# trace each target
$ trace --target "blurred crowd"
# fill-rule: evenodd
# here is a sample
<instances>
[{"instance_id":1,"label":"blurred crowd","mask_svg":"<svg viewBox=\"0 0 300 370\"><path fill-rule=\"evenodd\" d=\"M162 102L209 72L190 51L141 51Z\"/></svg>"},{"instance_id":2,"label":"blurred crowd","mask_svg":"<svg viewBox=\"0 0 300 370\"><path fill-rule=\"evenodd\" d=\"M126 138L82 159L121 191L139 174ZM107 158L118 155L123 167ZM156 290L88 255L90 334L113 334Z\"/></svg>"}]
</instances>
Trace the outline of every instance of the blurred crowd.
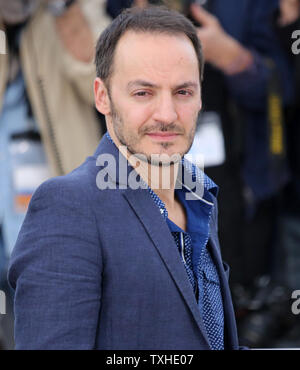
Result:
<instances>
[{"instance_id":1,"label":"blurred crowd","mask_svg":"<svg viewBox=\"0 0 300 370\"><path fill-rule=\"evenodd\" d=\"M0 316L0 348L13 348L13 295L6 281L7 265L31 196L40 183L49 177L65 174L76 167L92 154L106 129L104 118L94 108L92 85L95 75L93 59L95 42L101 31L124 9L131 6L165 5L184 13L197 27L205 58L205 68L202 91L203 107L198 119L196 135L190 153L204 155L204 171L219 185L219 235L223 258L231 267L230 284L236 312L240 344L256 348L300 348L300 318L291 311L292 292L300 288L300 147L297 142L300 137L300 63L300 0L139 0L0 0L0 30L5 32L5 45L0 46L0 288L7 296L7 313Z\"/></svg>"}]
</instances>

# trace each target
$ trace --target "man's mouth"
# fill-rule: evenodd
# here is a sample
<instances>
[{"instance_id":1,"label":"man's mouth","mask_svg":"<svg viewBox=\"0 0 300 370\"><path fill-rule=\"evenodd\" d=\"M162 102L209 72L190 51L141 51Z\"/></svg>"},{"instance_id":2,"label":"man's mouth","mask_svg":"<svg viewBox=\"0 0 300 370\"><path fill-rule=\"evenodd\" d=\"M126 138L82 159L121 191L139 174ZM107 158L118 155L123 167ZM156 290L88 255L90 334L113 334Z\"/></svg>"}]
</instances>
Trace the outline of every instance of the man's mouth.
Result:
<instances>
[{"instance_id":1,"label":"man's mouth","mask_svg":"<svg viewBox=\"0 0 300 370\"><path fill-rule=\"evenodd\" d=\"M152 139L158 141L168 141L175 140L179 135L178 133L170 132L163 132L159 131L161 132L152 132L145 134L148 136Z\"/></svg>"}]
</instances>

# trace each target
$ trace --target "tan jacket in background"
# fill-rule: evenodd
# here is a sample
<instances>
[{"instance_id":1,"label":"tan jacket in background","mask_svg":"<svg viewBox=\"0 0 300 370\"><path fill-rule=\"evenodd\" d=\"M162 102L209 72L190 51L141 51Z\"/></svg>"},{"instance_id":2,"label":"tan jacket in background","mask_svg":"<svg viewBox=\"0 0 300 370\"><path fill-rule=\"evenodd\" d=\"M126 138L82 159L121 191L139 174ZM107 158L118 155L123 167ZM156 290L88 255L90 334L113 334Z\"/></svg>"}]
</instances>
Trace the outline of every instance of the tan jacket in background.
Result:
<instances>
[{"instance_id":1,"label":"tan jacket in background","mask_svg":"<svg viewBox=\"0 0 300 370\"><path fill-rule=\"evenodd\" d=\"M101 137L99 121L96 117L94 106L93 91L93 81L95 77L95 67L93 62L85 63L75 60L64 48L55 29L55 21L52 15L42 6L32 18L22 32L20 51L21 64L29 97L34 115L40 131L52 172L53 176L69 172L82 163L86 157L93 153ZM104 0L81 0L81 6L95 36L95 42L100 33L109 23L109 18L105 16L103 6ZM0 112L2 104L3 96L8 77L8 65L9 55L0 55Z\"/></svg>"}]
</instances>

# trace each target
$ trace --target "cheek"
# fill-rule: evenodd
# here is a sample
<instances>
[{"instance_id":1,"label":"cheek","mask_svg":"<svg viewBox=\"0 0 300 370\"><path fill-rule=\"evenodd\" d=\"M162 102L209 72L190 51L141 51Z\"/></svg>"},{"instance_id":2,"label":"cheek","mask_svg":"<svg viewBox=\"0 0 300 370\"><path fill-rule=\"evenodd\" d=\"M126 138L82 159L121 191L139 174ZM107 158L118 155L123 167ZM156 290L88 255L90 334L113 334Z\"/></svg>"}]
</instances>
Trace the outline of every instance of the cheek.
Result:
<instances>
[{"instance_id":1,"label":"cheek","mask_svg":"<svg viewBox=\"0 0 300 370\"><path fill-rule=\"evenodd\" d=\"M178 118L181 123L184 124L185 127L189 127L190 128L194 126L196 122L199 112L198 106L194 105L193 106L189 105L183 105L185 106L181 106L179 110L178 108Z\"/></svg>"},{"instance_id":2,"label":"cheek","mask_svg":"<svg viewBox=\"0 0 300 370\"><path fill-rule=\"evenodd\" d=\"M138 129L151 120L152 113L151 106L148 104L141 104L127 103L126 105L121 108L124 113L123 114L123 120L127 127L134 128Z\"/></svg>"}]
</instances>

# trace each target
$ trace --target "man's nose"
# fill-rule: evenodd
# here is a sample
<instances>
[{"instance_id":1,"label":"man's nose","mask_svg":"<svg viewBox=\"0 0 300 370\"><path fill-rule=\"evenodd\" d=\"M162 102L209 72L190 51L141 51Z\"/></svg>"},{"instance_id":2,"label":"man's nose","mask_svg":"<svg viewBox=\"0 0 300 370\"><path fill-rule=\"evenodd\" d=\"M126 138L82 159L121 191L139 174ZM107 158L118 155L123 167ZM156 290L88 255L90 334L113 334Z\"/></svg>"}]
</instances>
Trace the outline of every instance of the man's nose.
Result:
<instances>
[{"instance_id":1,"label":"man's nose","mask_svg":"<svg viewBox=\"0 0 300 370\"><path fill-rule=\"evenodd\" d=\"M158 100L156 105L155 110L153 117L156 121L168 124L172 123L177 121L178 116L174 100L171 94L162 94L164 95L160 96Z\"/></svg>"}]
</instances>

